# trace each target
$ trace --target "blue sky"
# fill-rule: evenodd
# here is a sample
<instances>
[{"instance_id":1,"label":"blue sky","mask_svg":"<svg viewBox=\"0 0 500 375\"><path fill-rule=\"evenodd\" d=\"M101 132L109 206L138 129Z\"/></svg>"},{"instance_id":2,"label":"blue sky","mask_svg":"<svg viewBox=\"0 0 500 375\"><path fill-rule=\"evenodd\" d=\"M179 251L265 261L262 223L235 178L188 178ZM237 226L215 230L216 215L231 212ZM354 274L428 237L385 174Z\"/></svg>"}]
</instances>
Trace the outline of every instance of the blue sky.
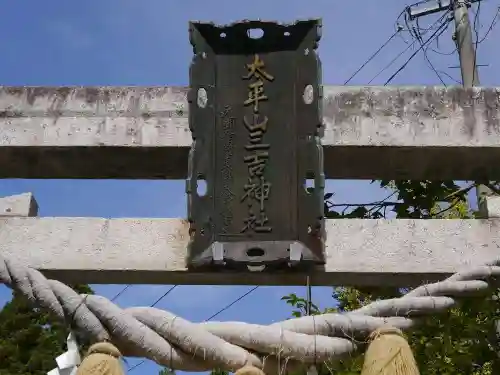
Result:
<instances>
[{"instance_id":1,"label":"blue sky","mask_svg":"<svg viewBox=\"0 0 500 375\"><path fill-rule=\"evenodd\" d=\"M323 17L323 37L320 44L324 83L340 85L393 33L396 19L407 3L398 0L369 1L295 0L253 1L197 0L171 1L93 0L74 2L49 0L2 2L0 78L0 85L187 85L189 64L192 52L188 39L187 28L189 19L225 23L241 19L267 19L288 22L298 18ZM0 196L33 191L40 206L40 216L153 217L185 217L186 209L183 181L139 181L1 180ZM248 290L249 286L180 286L157 305L193 321L202 321ZM255 323L269 323L288 318L291 311L279 297L292 292L305 295L305 287L261 287L240 302L218 316L218 320L237 320ZM336 203L352 202L357 203L373 201L385 197L386 193L365 181L328 181L327 190L334 191ZM477 63L490 65L479 69L482 85L500 85L498 41L500 36L500 27L496 27L479 47ZM353 85L365 85L391 60L407 46L408 34L397 37L349 83ZM441 84L420 53L391 83L395 85ZM130 287L116 302L122 307L151 305L169 287L144 285ZM436 68L459 80L460 71L449 67L458 65L458 56L454 53L443 56L430 51L429 56ZM499 5L498 1L488 0L483 3L478 27L480 36L484 35ZM332 306L331 288L313 288L313 300L322 307ZM405 62L414 49L412 48L371 83L380 85ZM451 28L431 47L445 53L453 51ZM145 375L157 375L159 366L147 361L131 373ZM118 285L92 286L96 292L110 298L123 288ZM6 287L0 285L0 306L12 296ZM420 20L421 28L435 21L435 16ZM442 75L446 84L453 84L452 78ZM133 366L140 359L129 359L128 363Z\"/></svg>"}]
</instances>

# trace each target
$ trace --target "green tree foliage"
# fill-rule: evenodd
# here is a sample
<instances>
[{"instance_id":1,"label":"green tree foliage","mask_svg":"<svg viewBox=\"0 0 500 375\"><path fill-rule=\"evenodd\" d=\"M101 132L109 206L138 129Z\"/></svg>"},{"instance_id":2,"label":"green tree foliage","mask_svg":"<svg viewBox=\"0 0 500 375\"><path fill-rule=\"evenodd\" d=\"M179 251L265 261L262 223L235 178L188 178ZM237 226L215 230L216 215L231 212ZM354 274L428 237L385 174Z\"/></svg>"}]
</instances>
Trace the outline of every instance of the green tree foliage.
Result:
<instances>
[{"instance_id":1,"label":"green tree foliage","mask_svg":"<svg viewBox=\"0 0 500 375\"><path fill-rule=\"evenodd\" d=\"M175 375L175 371L165 367L161 369L158 375Z\"/></svg>"},{"instance_id":2,"label":"green tree foliage","mask_svg":"<svg viewBox=\"0 0 500 375\"><path fill-rule=\"evenodd\" d=\"M55 358L67 350L66 345L66 339L69 333L68 326L58 321L53 315L38 308L34 308L25 297L14 291L12 300L6 304L0 312L0 375L44 375L56 366ZM72 288L80 293L93 294L89 286L79 285ZM86 342L84 337L78 337L80 346L84 348Z\"/></svg>"},{"instance_id":3,"label":"green tree foliage","mask_svg":"<svg viewBox=\"0 0 500 375\"><path fill-rule=\"evenodd\" d=\"M464 300L460 305L446 313L426 318L419 327L408 333L408 339L418 363L422 375L485 375L500 374L500 344L494 328L495 320L500 318L500 294L498 289L493 291L493 298L489 295ZM355 218L375 219L379 218L450 219L475 217L476 213L469 209L468 194L476 185L458 186L455 182L407 181L381 181L380 186L388 190L387 198L381 201L364 204L346 205L332 203L333 193L325 194L325 211L328 218L346 219ZM378 299L399 297L410 290L406 288L366 288L334 287L332 295L337 305L322 310L313 303L311 311L314 315L324 312L343 312L353 310ZM317 370L320 375L333 373L341 375L359 374L363 363L363 353L342 362L324 364ZM292 294L281 298L293 307L292 316L300 316L305 315L307 303L305 299ZM489 186L498 191L495 183Z\"/></svg>"},{"instance_id":4,"label":"green tree foliage","mask_svg":"<svg viewBox=\"0 0 500 375\"><path fill-rule=\"evenodd\" d=\"M229 375L229 372L227 371L222 370L218 369L216 369L211 371L210 375Z\"/></svg>"},{"instance_id":5,"label":"green tree foliage","mask_svg":"<svg viewBox=\"0 0 500 375\"><path fill-rule=\"evenodd\" d=\"M158 375L175 375L175 371L167 368L162 368L159 373ZM223 370L215 369L210 372L210 375L229 375L229 372Z\"/></svg>"}]
</instances>

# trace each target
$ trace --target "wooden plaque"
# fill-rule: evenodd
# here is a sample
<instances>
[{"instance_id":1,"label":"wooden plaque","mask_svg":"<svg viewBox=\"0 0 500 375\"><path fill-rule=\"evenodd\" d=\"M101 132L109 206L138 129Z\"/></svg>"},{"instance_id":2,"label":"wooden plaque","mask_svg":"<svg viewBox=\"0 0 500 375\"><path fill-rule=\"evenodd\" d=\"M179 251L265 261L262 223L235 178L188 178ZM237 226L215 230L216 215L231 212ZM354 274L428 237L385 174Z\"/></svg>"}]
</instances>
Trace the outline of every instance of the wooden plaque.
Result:
<instances>
[{"instance_id":1,"label":"wooden plaque","mask_svg":"<svg viewBox=\"0 0 500 375\"><path fill-rule=\"evenodd\" d=\"M227 269L249 269L270 270L295 268L324 262L324 207L324 181L322 148L320 140L323 131L321 108L322 99L320 62L316 50L321 33L320 20L305 20L286 25L273 22L247 21L221 26L210 23L190 23L190 40L195 54L190 68L189 121L193 139L193 145L190 153L187 186L191 241L189 241L189 267L222 266Z\"/></svg>"}]
</instances>

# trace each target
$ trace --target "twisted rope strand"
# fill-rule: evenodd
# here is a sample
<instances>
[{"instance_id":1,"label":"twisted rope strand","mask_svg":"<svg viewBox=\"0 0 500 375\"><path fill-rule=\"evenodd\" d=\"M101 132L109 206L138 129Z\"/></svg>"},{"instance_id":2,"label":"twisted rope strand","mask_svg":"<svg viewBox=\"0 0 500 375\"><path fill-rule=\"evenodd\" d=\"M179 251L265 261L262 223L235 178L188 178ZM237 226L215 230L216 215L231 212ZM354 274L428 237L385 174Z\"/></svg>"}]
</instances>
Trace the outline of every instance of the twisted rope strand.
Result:
<instances>
[{"instance_id":1,"label":"twisted rope strand","mask_svg":"<svg viewBox=\"0 0 500 375\"><path fill-rule=\"evenodd\" d=\"M216 368L233 371L249 364L274 372L316 362L336 359L352 354L361 348L372 331L387 325L406 331L418 322L420 317L445 310L455 306L459 297L484 294L500 275L500 258L487 265L455 274L443 281L419 287L399 298L376 301L354 311L341 314L331 313L291 319L266 326L236 322L218 322L192 323L166 311L146 307L120 308L104 297L93 295L80 295L61 282L47 279L37 270L23 266L10 259L0 256L0 281L23 294L33 303L51 311L60 319L86 333L96 341L111 341L118 347L123 355L146 357L164 366L186 371L204 371Z\"/></svg>"}]
</instances>

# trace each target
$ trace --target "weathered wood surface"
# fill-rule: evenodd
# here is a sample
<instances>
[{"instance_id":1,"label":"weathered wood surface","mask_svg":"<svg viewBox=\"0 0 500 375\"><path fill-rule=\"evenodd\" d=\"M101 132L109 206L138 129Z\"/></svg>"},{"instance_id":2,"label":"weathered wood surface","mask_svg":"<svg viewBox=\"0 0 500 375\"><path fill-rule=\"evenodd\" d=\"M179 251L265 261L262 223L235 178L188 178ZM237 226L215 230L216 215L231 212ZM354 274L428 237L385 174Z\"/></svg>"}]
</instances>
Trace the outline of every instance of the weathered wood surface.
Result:
<instances>
[{"instance_id":1,"label":"weathered wood surface","mask_svg":"<svg viewBox=\"0 0 500 375\"><path fill-rule=\"evenodd\" d=\"M187 171L187 156L191 141L187 118L186 87L72 87L51 88L0 87L0 178L185 178ZM325 173L328 178L477 179L487 176L492 180L500 177L500 88L477 88L468 90L457 87L343 87L325 86L323 112L326 129L323 141L325 148Z\"/></svg>"},{"instance_id":2,"label":"weathered wood surface","mask_svg":"<svg viewBox=\"0 0 500 375\"><path fill-rule=\"evenodd\" d=\"M212 284L229 285L244 284L267 285L304 285L307 275L290 273L284 274L244 273L240 272L229 275L220 272L204 273L187 271L185 267L188 226L186 221L179 219L137 219L0 217L0 254L40 270L48 276L67 282L142 284ZM497 257L500 244L500 219L476 220L379 220L346 219L326 221L327 235L326 253L327 264L311 274L313 285L387 285L408 286L441 279L461 269L486 263Z\"/></svg>"}]
</instances>

